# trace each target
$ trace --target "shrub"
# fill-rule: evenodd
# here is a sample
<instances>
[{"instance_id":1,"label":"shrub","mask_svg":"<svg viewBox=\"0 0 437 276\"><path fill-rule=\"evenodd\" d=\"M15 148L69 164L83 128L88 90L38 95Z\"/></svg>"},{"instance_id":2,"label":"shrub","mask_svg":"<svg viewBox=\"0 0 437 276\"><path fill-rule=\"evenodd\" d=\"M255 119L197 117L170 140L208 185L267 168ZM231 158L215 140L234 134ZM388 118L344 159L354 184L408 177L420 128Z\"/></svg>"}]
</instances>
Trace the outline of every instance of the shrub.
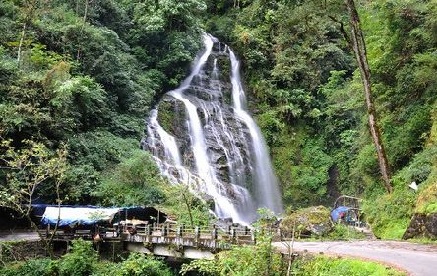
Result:
<instances>
[{"instance_id":1,"label":"shrub","mask_svg":"<svg viewBox=\"0 0 437 276\"><path fill-rule=\"evenodd\" d=\"M400 239L405 231L407 227L412 214L415 202L415 194L406 187L399 187L391 194L386 194L375 199L371 198L364 201L363 210L366 215L376 237L387 239Z\"/></svg>"},{"instance_id":2,"label":"shrub","mask_svg":"<svg viewBox=\"0 0 437 276\"><path fill-rule=\"evenodd\" d=\"M329 233L328 237L331 239L336 240L344 240L361 239L365 238L365 235L361 232L358 231L352 227L339 223L338 223L334 225L333 230L333 231Z\"/></svg>"},{"instance_id":3,"label":"shrub","mask_svg":"<svg viewBox=\"0 0 437 276\"><path fill-rule=\"evenodd\" d=\"M323 275L337 275L360 276L376 275L380 276L389 275L393 276L396 275L406 275L405 273L397 271L391 268L388 268L384 265L373 262L363 261L354 259L340 258L331 258L323 256L318 256L317 258L297 262L295 268L295 273L302 276Z\"/></svg>"},{"instance_id":4,"label":"shrub","mask_svg":"<svg viewBox=\"0 0 437 276\"><path fill-rule=\"evenodd\" d=\"M281 275L281 262L280 255L273 252L271 241L271 237L265 236L258 237L257 246L243 246L235 247L231 250L219 252L214 260L196 260L182 266L181 274L184 275L191 271L199 272L203 275L230 275L241 276L264 275Z\"/></svg>"},{"instance_id":5,"label":"shrub","mask_svg":"<svg viewBox=\"0 0 437 276\"><path fill-rule=\"evenodd\" d=\"M80 240L72 240L72 250L61 258L58 264L59 272L59 276L80 276L91 275L98 260L98 256L96 251L92 247L92 243L88 241Z\"/></svg>"},{"instance_id":6,"label":"shrub","mask_svg":"<svg viewBox=\"0 0 437 276\"><path fill-rule=\"evenodd\" d=\"M7 276L14 276L18 275L23 276L49 276L56 275L56 266L54 261L46 258L41 259L34 259L23 262L17 263L0 269L0 275Z\"/></svg>"},{"instance_id":7,"label":"shrub","mask_svg":"<svg viewBox=\"0 0 437 276\"><path fill-rule=\"evenodd\" d=\"M149 276L169 276L173 275L169 268L161 261L154 258L150 256L146 256L140 253L131 253L127 259L119 265L118 269L113 272L116 276L140 276L144 275Z\"/></svg>"}]
</instances>

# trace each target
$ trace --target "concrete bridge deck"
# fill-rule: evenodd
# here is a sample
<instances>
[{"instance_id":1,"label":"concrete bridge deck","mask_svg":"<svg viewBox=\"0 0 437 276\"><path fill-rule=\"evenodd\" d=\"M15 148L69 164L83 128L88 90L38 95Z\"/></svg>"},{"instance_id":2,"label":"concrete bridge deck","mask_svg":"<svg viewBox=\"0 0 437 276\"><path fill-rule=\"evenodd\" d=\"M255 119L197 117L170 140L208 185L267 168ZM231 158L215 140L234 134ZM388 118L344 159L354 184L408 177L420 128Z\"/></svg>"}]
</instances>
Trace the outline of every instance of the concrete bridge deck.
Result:
<instances>
[{"instance_id":1,"label":"concrete bridge deck","mask_svg":"<svg viewBox=\"0 0 437 276\"><path fill-rule=\"evenodd\" d=\"M53 229L47 229L45 233L47 237L53 235L53 241L69 241L80 238L97 242L115 242L122 243L124 248L130 251L140 252L163 256L167 256L194 259L206 258L211 259L217 252L230 249L234 245L255 244L255 233L247 227L230 227L227 229L194 227L196 228L187 228L173 224L157 224L153 225L144 225L138 226L128 225L112 228L99 228L95 231L85 230L65 231L59 230L55 232Z\"/></svg>"}]
</instances>

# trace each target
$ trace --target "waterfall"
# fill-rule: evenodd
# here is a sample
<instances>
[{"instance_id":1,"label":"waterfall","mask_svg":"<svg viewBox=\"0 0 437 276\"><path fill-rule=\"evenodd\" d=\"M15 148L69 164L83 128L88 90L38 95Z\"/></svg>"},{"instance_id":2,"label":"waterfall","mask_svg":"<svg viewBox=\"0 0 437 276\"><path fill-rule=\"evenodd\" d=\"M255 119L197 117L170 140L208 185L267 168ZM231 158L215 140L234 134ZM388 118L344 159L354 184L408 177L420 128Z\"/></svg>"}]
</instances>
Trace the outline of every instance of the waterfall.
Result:
<instances>
[{"instance_id":1,"label":"waterfall","mask_svg":"<svg viewBox=\"0 0 437 276\"><path fill-rule=\"evenodd\" d=\"M282 210L282 205L281 196L277 179L274 173L268 151L260 130L252 118L244 108L246 100L244 92L241 84L239 62L236 58L232 50L229 50L232 67L231 81L232 85L232 94L234 110L235 114L244 122L249 129L252 140L252 151L255 156L255 164L254 173L256 176L254 180L255 193L254 195L260 207L265 207L276 213L280 213ZM266 183L270 183L267 186Z\"/></svg>"},{"instance_id":2,"label":"waterfall","mask_svg":"<svg viewBox=\"0 0 437 276\"><path fill-rule=\"evenodd\" d=\"M163 175L168 177L173 183L189 185L190 189L198 195L214 199L214 211L219 218L231 218L235 222L247 224L255 220L257 208L267 208L276 213L282 212L282 203L278 185L261 132L246 109L246 98L240 78L239 62L230 48L220 42L209 34L203 34L205 49L195 61L191 73L177 89L167 92L151 113L147 123L147 134L142 143L143 149L151 151Z\"/></svg>"}]
</instances>

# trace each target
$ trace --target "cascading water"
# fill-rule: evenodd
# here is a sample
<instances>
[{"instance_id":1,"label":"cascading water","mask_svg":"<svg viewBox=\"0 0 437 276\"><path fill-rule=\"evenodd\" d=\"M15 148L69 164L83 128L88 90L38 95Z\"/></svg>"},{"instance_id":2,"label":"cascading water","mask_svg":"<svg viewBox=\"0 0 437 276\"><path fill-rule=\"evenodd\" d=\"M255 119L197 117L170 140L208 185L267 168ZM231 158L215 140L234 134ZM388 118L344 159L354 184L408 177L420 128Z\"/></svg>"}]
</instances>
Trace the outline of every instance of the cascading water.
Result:
<instances>
[{"instance_id":1,"label":"cascading water","mask_svg":"<svg viewBox=\"0 0 437 276\"><path fill-rule=\"evenodd\" d=\"M196 61L191 73L178 88L165 94L152 113L147 123L147 135L142 142L143 148L150 151L154 156L163 175L169 177L172 182L187 185L194 191L214 200L216 216L223 218L231 217L233 221L247 224L256 219L257 208L267 208L276 213L282 212L281 197L277 182L261 132L245 108L246 99L240 79L239 63L231 49L210 35L204 34L205 50Z\"/></svg>"}]
</instances>

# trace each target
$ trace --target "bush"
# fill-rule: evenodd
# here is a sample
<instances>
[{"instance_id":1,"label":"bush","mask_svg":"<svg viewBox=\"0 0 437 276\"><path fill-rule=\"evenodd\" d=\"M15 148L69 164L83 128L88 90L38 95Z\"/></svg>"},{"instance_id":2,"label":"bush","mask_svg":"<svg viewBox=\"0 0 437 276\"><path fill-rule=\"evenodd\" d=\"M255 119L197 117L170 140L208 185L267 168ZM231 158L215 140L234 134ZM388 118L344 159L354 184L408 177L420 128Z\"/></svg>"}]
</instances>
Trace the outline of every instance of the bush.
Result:
<instances>
[{"instance_id":1,"label":"bush","mask_svg":"<svg viewBox=\"0 0 437 276\"><path fill-rule=\"evenodd\" d=\"M117 276L140 276L144 275L149 276L169 276L173 275L169 268L161 261L149 256L146 256L140 253L131 253L127 259L118 266L117 270L112 272Z\"/></svg>"},{"instance_id":2,"label":"bush","mask_svg":"<svg viewBox=\"0 0 437 276\"><path fill-rule=\"evenodd\" d=\"M102 182L98 190L95 194L100 198L100 202L106 205L152 205L164 202L165 196L160 187L165 183L160 174L156 164L148 152L141 150L133 150L129 158L126 158L112 170L103 176Z\"/></svg>"},{"instance_id":3,"label":"bush","mask_svg":"<svg viewBox=\"0 0 437 276\"><path fill-rule=\"evenodd\" d=\"M365 238L365 235L361 232L357 231L355 228L339 223L338 223L334 225L333 230L333 231L329 233L328 237L329 239L338 240L346 240L361 239Z\"/></svg>"},{"instance_id":4,"label":"bush","mask_svg":"<svg viewBox=\"0 0 437 276\"><path fill-rule=\"evenodd\" d=\"M387 239L401 239L408 225L410 219L413 213L413 209L415 204L415 194L407 187L395 189L393 193L384 195L377 198L370 198L364 201L363 210L367 217L369 223L371 224L372 230L376 237Z\"/></svg>"},{"instance_id":5,"label":"bush","mask_svg":"<svg viewBox=\"0 0 437 276\"><path fill-rule=\"evenodd\" d=\"M14 276L18 275L23 276L49 276L56 275L56 270L55 261L45 258L41 259L35 259L29 260L25 262L14 264L4 268L0 268L0 275L7 276Z\"/></svg>"},{"instance_id":6,"label":"bush","mask_svg":"<svg viewBox=\"0 0 437 276\"><path fill-rule=\"evenodd\" d=\"M363 261L354 259L338 258L332 258L321 256L319 256L313 259L298 261L295 266L295 273L302 276L325 275L337 275L360 276L376 275L381 276L388 275L392 276L397 275L406 275L406 274L387 267L381 264L374 262Z\"/></svg>"},{"instance_id":7,"label":"bush","mask_svg":"<svg viewBox=\"0 0 437 276\"><path fill-rule=\"evenodd\" d=\"M182 266L181 274L184 275L190 271L194 271L202 273L202 275L210 275L214 276L219 275L235 275L241 276L264 275L281 275L281 262L280 255L273 252L271 241L271 237L265 236L258 237L257 246L241 246L235 247L231 250L227 251L223 251L216 255L215 260L196 260Z\"/></svg>"},{"instance_id":8,"label":"bush","mask_svg":"<svg viewBox=\"0 0 437 276\"><path fill-rule=\"evenodd\" d=\"M59 276L80 276L91 275L98 261L98 256L96 251L92 247L92 243L88 241L80 240L72 240L72 250L60 259L58 265L59 272Z\"/></svg>"}]
</instances>

